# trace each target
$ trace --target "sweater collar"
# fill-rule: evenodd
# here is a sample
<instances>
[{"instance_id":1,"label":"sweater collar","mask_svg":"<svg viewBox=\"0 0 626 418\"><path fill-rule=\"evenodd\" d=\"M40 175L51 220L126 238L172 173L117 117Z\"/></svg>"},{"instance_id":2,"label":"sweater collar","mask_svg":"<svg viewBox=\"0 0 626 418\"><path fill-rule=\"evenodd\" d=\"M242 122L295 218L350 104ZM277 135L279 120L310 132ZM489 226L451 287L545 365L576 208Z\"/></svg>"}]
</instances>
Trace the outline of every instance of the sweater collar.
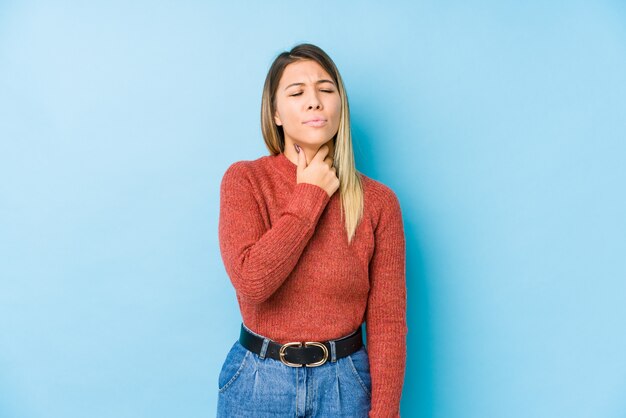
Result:
<instances>
[{"instance_id":1,"label":"sweater collar","mask_svg":"<svg viewBox=\"0 0 626 418\"><path fill-rule=\"evenodd\" d=\"M275 167L287 178L295 183L297 178L297 165L291 162L282 152L278 154L271 157Z\"/></svg>"}]
</instances>

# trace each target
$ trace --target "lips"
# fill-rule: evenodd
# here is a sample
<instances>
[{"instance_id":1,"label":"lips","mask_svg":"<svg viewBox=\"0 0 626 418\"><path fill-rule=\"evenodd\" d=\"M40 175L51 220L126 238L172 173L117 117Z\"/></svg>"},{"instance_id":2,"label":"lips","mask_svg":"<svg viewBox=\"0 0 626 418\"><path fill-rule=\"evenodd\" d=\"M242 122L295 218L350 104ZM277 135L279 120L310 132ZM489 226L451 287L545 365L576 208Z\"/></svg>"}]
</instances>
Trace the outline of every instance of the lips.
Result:
<instances>
[{"instance_id":1,"label":"lips","mask_svg":"<svg viewBox=\"0 0 626 418\"><path fill-rule=\"evenodd\" d=\"M324 126L327 122L327 120L322 118L316 118L303 122L303 123L309 126L315 127L319 127Z\"/></svg>"}]
</instances>

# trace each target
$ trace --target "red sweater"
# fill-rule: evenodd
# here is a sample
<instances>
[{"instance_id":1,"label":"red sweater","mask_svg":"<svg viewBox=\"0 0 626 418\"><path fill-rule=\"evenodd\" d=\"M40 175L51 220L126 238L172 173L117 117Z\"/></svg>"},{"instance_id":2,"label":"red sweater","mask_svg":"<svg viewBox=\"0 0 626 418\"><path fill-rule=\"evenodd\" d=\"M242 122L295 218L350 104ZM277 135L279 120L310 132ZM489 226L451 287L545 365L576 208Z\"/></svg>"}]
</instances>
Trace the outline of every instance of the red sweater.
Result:
<instances>
[{"instance_id":1,"label":"red sweater","mask_svg":"<svg viewBox=\"0 0 626 418\"><path fill-rule=\"evenodd\" d=\"M220 193L219 242L225 269L235 289L243 321L250 329L279 343L295 341L323 341L348 335L366 321L366 343L369 356L372 381L372 406L369 417L398 417L405 372L407 323L406 318L405 241L401 209L395 193L382 183L362 175L364 190L364 216L349 247L345 226L341 219L339 190L330 197L321 187L307 183L297 183L297 167L283 153L247 161L238 161L229 166L222 179Z\"/></svg>"}]
</instances>

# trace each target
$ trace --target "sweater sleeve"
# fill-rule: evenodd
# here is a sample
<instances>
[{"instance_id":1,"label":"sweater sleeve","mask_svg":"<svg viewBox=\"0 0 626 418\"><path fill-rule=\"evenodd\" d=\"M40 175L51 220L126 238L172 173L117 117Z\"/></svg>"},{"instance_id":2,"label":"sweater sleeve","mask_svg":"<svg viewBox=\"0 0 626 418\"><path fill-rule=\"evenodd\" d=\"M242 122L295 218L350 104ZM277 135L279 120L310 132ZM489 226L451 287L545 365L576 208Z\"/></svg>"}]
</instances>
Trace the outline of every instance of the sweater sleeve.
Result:
<instances>
[{"instance_id":1,"label":"sweater sleeve","mask_svg":"<svg viewBox=\"0 0 626 418\"><path fill-rule=\"evenodd\" d=\"M385 186L378 223L375 229L375 247L369 267L370 281L370 290L366 314L366 333L372 383L372 401L369 417L399 417L399 409L405 375L406 353L406 335L408 331L406 316L405 238L400 204L394 192Z\"/></svg>"},{"instance_id":2,"label":"sweater sleeve","mask_svg":"<svg viewBox=\"0 0 626 418\"><path fill-rule=\"evenodd\" d=\"M229 166L222 179L220 190L220 208L218 232L221 253L226 271L239 297L250 303L261 303L268 299L281 285L293 270L303 250L312 236L319 219L330 198L324 188L308 183L297 183L286 205L280 211L278 220L268 229L259 210L265 203L257 200L262 196L260 190L256 190L249 178L251 174L243 161L237 161Z\"/></svg>"}]
</instances>

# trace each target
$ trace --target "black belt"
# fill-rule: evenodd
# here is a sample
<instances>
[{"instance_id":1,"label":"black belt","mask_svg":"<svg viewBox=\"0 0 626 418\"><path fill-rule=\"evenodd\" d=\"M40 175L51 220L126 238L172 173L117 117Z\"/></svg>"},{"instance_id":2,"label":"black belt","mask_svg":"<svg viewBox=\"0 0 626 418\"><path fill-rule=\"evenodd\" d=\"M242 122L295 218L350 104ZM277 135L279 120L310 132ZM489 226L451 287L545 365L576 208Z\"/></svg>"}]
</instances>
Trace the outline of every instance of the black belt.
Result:
<instances>
[{"instance_id":1,"label":"black belt","mask_svg":"<svg viewBox=\"0 0 626 418\"><path fill-rule=\"evenodd\" d=\"M362 335L362 326L358 326L360 327L352 333L339 339L322 342L291 342L282 344L269 340L265 356L278 360L287 365L293 367L315 367L324 364L328 359L331 352L331 347L330 342L334 340L336 358L341 358L349 355L355 352L361 348L363 344ZM260 354L264 341L264 337L252 333L247 330L242 323L239 341L243 347L257 354Z\"/></svg>"}]
</instances>

